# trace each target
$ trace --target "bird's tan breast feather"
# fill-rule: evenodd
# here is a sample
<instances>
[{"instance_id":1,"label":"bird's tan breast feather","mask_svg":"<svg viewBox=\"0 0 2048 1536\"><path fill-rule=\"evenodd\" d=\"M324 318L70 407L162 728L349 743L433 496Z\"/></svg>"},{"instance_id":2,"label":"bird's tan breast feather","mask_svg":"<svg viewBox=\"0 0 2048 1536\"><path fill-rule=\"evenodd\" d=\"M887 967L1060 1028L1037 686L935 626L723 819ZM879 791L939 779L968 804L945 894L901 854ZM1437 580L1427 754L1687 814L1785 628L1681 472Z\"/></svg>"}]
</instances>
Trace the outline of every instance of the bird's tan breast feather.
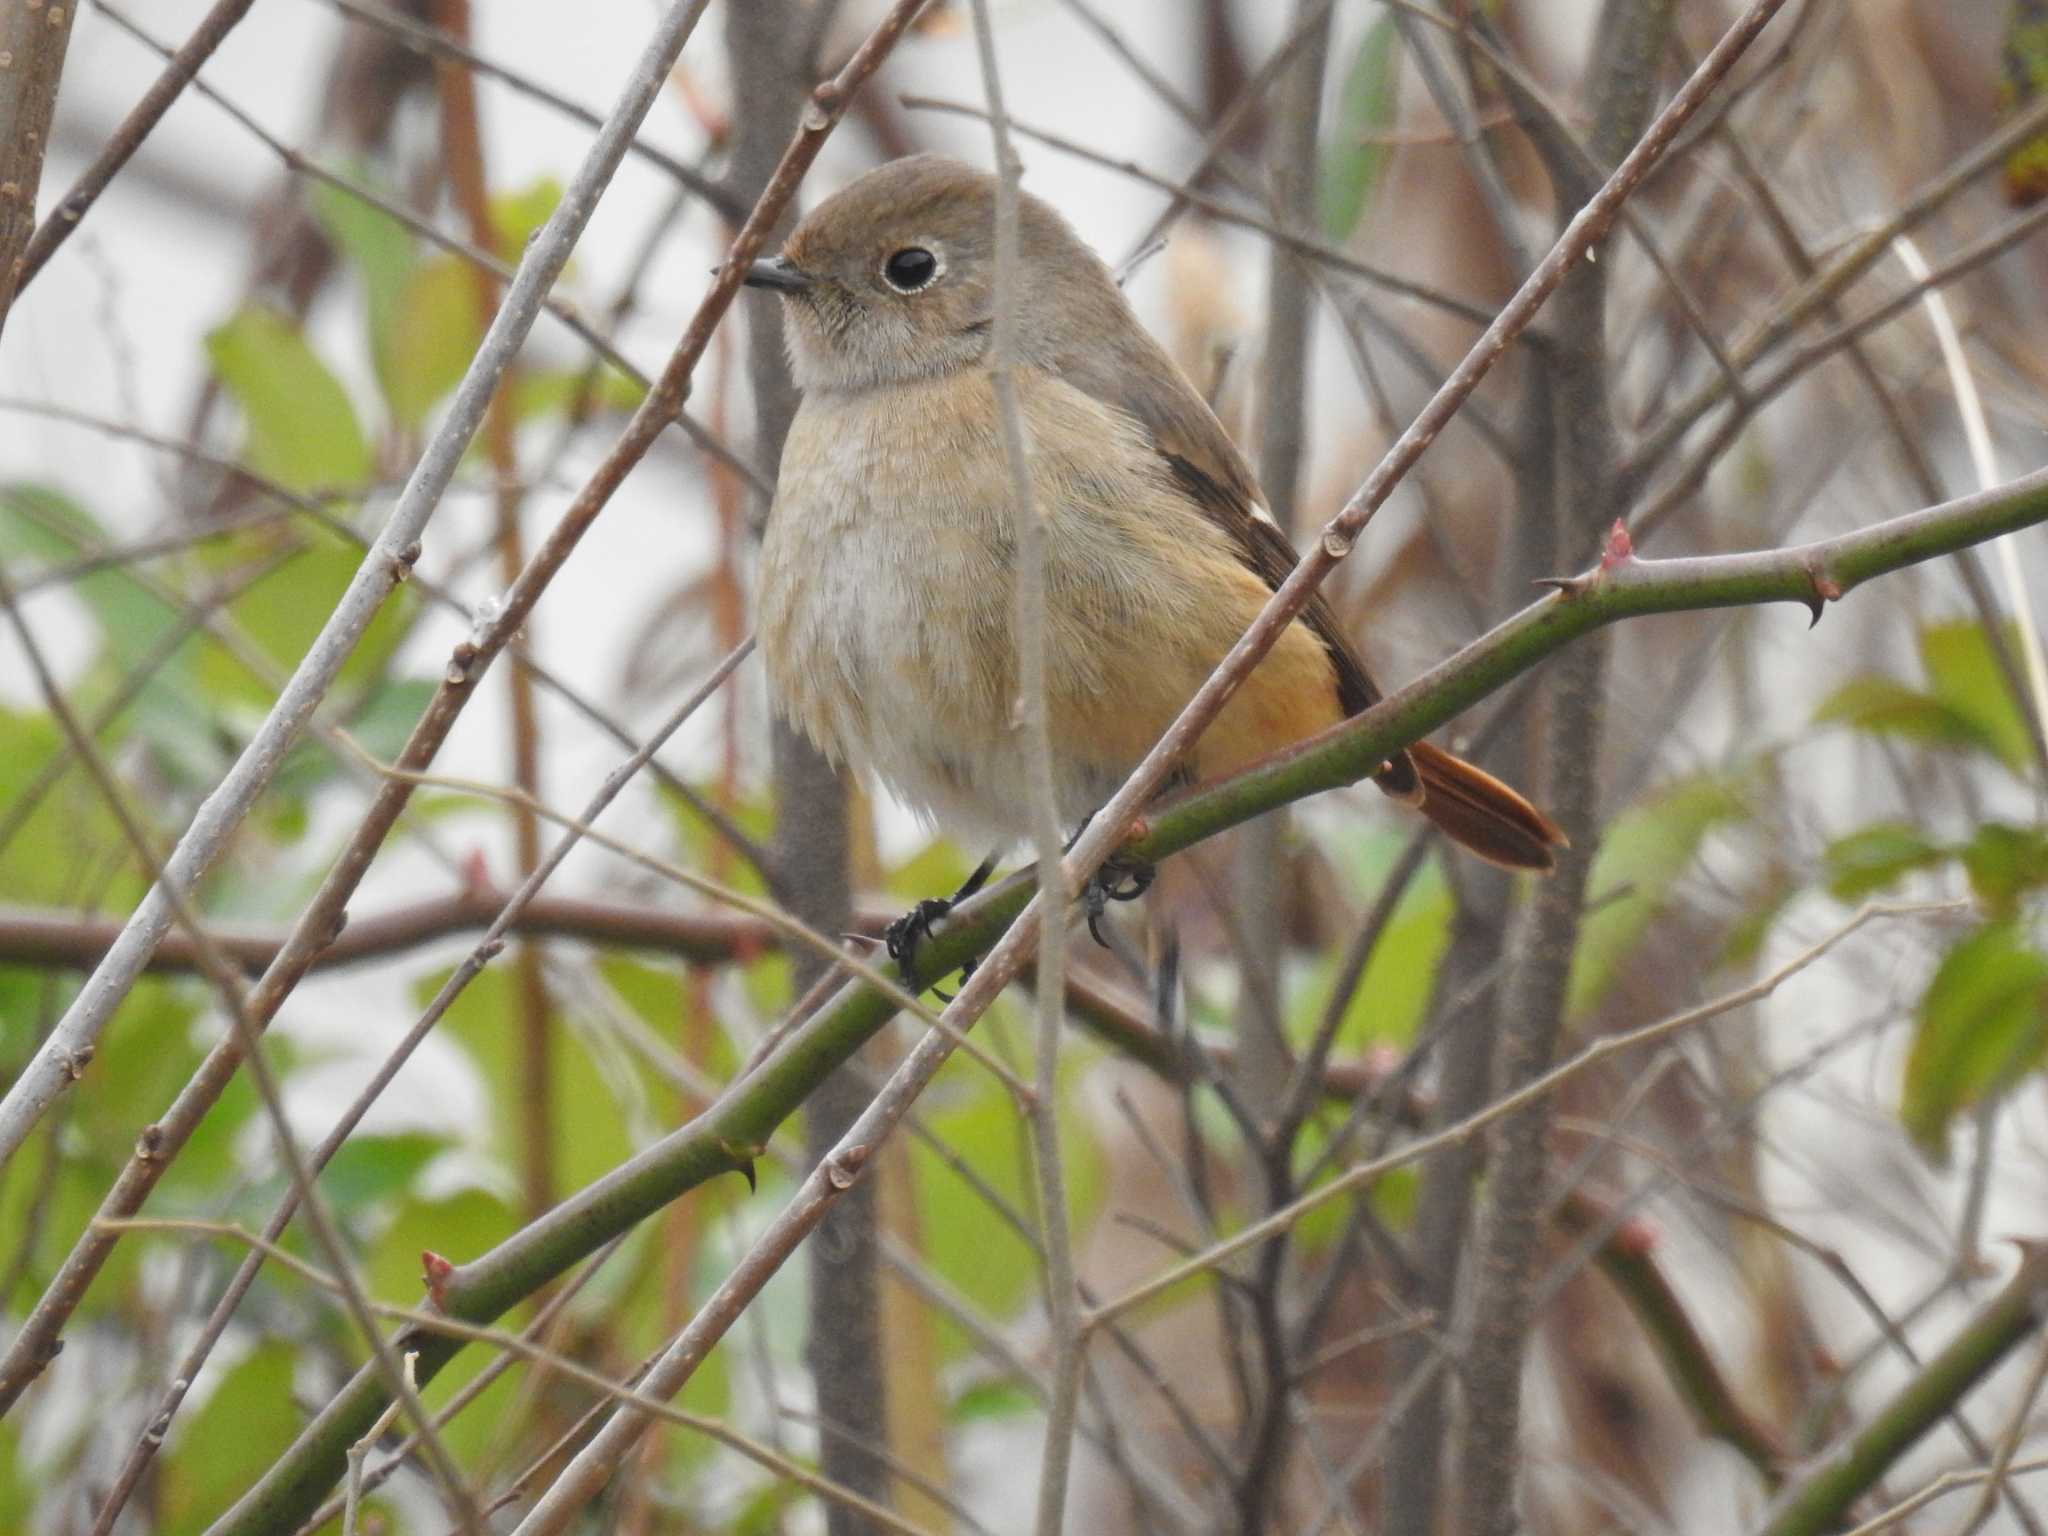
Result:
<instances>
[{"instance_id":1,"label":"bird's tan breast feather","mask_svg":"<svg viewBox=\"0 0 2048 1536\"><path fill-rule=\"evenodd\" d=\"M944 752L992 738L1012 748L1017 674L1014 632L1015 518L992 389L987 375L970 373L896 391L894 397L808 397L790 436L762 563L761 642L779 698L798 724L826 749L887 766L914 750L935 776L945 773ZM1148 750L1265 604L1271 591L1216 522L1194 503L1140 421L1057 378L1028 369L1018 376L1035 504L1046 525L1048 708L1056 753L1076 784L1112 786ZM1199 778L1213 777L1333 723L1343 712L1328 648L1300 624L1293 625L1204 736L1194 762Z\"/></svg>"}]
</instances>

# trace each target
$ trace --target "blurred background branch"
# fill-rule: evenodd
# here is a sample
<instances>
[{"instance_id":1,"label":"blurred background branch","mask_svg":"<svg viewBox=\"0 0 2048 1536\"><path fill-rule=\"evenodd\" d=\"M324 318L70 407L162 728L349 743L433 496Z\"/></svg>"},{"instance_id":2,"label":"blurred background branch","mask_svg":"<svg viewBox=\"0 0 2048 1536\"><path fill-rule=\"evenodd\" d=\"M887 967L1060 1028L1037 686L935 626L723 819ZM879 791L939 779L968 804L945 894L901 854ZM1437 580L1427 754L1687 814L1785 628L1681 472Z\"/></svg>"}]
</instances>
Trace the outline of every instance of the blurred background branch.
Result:
<instances>
[{"instance_id":1,"label":"blurred background branch","mask_svg":"<svg viewBox=\"0 0 2048 1536\"><path fill-rule=\"evenodd\" d=\"M7 61L0 73L0 186L0 331L25 279L25 263L36 222L36 206L76 7L68 3L46 4L23 1L0 12L0 57Z\"/></svg>"}]
</instances>

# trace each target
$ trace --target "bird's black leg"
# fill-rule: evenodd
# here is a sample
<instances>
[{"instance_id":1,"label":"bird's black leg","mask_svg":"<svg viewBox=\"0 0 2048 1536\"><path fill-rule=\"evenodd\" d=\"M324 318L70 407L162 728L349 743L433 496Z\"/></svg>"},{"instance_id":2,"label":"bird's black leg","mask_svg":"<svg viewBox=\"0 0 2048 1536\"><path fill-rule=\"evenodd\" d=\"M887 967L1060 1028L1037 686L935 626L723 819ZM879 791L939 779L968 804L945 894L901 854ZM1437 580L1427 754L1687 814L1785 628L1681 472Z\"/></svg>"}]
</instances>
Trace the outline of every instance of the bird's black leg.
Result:
<instances>
[{"instance_id":1,"label":"bird's black leg","mask_svg":"<svg viewBox=\"0 0 2048 1536\"><path fill-rule=\"evenodd\" d=\"M926 898L887 927L884 935L886 950L906 980L912 980L916 952L921 943L931 935L932 926L984 886L994 871L998 857L992 853L976 868L949 898ZM963 969L963 975L971 973L973 965L971 961Z\"/></svg>"},{"instance_id":2,"label":"bird's black leg","mask_svg":"<svg viewBox=\"0 0 2048 1536\"><path fill-rule=\"evenodd\" d=\"M1091 876L1081 892L1081 903L1091 936L1104 948L1110 947L1098 925L1110 901L1126 902L1136 900L1148 890L1156 878L1157 868L1151 862L1128 855L1113 854ZM1062 851L1070 853L1085 832L1092 818L1092 814L1083 817Z\"/></svg>"},{"instance_id":3,"label":"bird's black leg","mask_svg":"<svg viewBox=\"0 0 2048 1536\"><path fill-rule=\"evenodd\" d=\"M1079 841L1092 820L1092 813L1084 816L1073 832L1063 845L1062 850L1063 855L1071 853L1074 847Z\"/></svg>"},{"instance_id":4,"label":"bird's black leg","mask_svg":"<svg viewBox=\"0 0 2048 1536\"><path fill-rule=\"evenodd\" d=\"M1109 903L1135 901L1150 888L1157 874L1157 867L1148 861L1125 855L1113 855L1091 875L1081 894L1081 903L1091 936L1104 948L1110 947L1098 924Z\"/></svg>"},{"instance_id":5,"label":"bird's black leg","mask_svg":"<svg viewBox=\"0 0 2048 1536\"><path fill-rule=\"evenodd\" d=\"M1081 892L1081 903L1091 936L1104 948L1110 947L1099 926L1108 903L1133 901L1142 896L1154 882L1158 869L1151 862L1126 854L1111 855L1091 876ZM1067 846L1069 852L1087 828L1089 818L1085 818Z\"/></svg>"}]
</instances>

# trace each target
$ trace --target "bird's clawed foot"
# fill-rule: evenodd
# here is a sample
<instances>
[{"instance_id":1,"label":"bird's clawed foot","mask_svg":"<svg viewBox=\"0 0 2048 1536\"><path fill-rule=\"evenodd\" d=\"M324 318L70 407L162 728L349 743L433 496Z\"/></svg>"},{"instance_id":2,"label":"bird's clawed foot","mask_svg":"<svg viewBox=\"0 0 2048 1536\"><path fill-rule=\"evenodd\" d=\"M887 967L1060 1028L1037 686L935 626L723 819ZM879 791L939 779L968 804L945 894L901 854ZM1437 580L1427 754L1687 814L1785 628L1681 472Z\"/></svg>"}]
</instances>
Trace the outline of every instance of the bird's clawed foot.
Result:
<instances>
[{"instance_id":1,"label":"bird's clawed foot","mask_svg":"<svg viewBox=\"0 0 2048 1536\"><path fill-rule=\"evenodd\" d=\"M980 890L993 872L996 857L992 856L976 868L949 898L928 898L920 901L909 911L890 924L884 931L885 949L907 982L915 983L915 960L918 949L933 933L933 928L959 904ZM972 974L977 959L971 958L960 967L962 981Z\"/></svg>"},{"instance_id":2,"label":"bird's clawed foot","mask_svg":"<svg viewBox=\"0 0 2048 1536\"><path fill-rule=\"evenodd\" d=\"M1114 855L1097 869L1082 890L1081 901L1089 932L1100 946L1109 947L1099 925L1108 903L1135 901L1150 888L1156 876L1156 866L1147 861L1124 855Z\"/></svg>"},{"instance_id":3,"label":"bird's clawed foot","mask_svg":"<svg viewBox=\"0 0 2048 1536\"><path fill-rule=\"evenodd\" d=\"M955 902L948 898L926 898L888 925L883 934L887 952L906 980L912 979L916 952L923 942L932 935L932 927L952 911Z\"/></svg>"},{"instance_id":4,"label":"bird's clawed foot","mask_svg":"<svg viewBox=\"0 0 2048 1536\"><path fill-rule=\"evenodd\" d=\"M907 983L916 984L916 956L923 943L933 936L935 927L961 903L980 889L991 875L995 861L993 857L979 866L950 898L924 898L884 930L885 950ZM1122 854L1112 856L1091 876L1081 892L1081 904L1091 936L1105 948L1109 945L1099 923L1110 903L1135 901L1151 887L1157 874L1156 866L1145 860ZM971 957L958 967L962 982L972 975L979 957Z\"/></svg>"}]
</instances>

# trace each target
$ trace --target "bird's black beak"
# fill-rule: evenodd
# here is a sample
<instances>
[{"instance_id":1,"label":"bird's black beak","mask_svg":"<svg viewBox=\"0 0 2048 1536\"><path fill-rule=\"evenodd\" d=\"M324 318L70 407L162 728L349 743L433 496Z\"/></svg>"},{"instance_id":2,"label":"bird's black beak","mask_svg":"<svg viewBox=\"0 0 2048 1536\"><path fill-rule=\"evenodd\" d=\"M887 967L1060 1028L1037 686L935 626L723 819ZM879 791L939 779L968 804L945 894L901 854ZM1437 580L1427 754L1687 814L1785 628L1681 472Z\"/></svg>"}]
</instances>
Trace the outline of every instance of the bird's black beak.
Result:
<instances>
[{"instance_id":1,"label":"bird's black beak","mask_svg":"<svg viewBox=\"0 0 2048 1536\"><path fill-rule=\"evenodd\" d=\"M811 285L811 278L791 264L786 257L779 255L771 258L755 261L748 269L743 281L745 286L767 289L788 293L802 292Z\"/></svg>"}]
</instances>

